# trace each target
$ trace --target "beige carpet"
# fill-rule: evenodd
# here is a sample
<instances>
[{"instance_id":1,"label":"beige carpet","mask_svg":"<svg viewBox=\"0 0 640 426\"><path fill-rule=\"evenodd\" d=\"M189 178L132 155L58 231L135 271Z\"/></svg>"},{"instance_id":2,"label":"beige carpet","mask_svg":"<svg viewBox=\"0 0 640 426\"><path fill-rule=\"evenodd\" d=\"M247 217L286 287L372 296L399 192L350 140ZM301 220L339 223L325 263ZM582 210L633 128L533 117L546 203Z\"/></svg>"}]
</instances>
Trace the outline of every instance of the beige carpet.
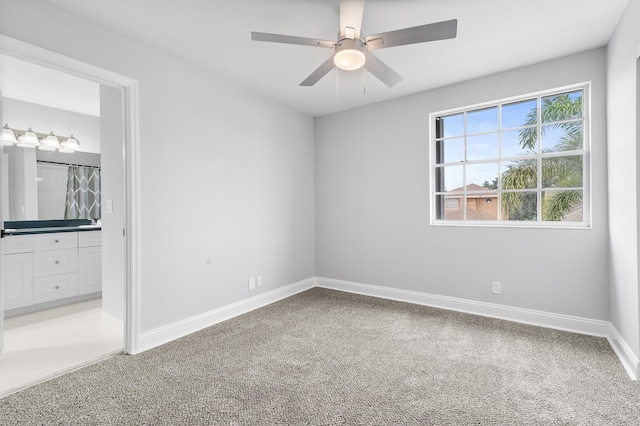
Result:
<instances>
[{"instance_id":1,"label":"beige carpet","mask_svg":"<svg viewBox=\"0 0 640 426\"><path fill-rule=\"evenodd\" d=\"M85 425L223 424L364 425L410 424L417 425L640 425L640 385L630 380L605 339L579 335L419 306L316 288L136 356L118 356L1 399L0 424Z\"/></svg>"}]
</instances>

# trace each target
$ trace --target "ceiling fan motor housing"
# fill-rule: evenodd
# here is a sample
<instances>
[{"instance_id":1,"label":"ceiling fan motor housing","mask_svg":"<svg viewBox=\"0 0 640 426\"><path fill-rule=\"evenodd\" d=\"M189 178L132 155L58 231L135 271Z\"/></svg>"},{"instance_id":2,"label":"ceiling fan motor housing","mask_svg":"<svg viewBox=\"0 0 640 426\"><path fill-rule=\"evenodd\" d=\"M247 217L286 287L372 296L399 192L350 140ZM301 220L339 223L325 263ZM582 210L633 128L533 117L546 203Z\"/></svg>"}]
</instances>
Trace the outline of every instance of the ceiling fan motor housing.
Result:
<instances>
[{"instance_id":1,"label":"ceiling fan motor housing","mask_svg":"<svg viewBox=\"0 0 640 426\"><path fill-rule=\"evenodd\" d=\"M345 39L339 40L335 47L335 51L334 62L336 66L344 70L355 70L361 68L365 62L365 53L364 55L365 46L362 40L346 38Z\"/></svg>"}]
</instances>

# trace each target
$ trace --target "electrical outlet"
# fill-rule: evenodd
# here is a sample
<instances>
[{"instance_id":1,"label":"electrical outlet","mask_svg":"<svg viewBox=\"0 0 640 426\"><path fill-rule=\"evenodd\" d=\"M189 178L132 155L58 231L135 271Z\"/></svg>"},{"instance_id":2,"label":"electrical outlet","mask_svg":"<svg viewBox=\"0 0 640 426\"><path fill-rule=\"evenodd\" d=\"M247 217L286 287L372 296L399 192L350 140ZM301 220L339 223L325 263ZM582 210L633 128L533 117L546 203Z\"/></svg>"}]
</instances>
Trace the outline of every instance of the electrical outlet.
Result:
<instances>
[{"instance_id":1,"label":"electrical outlet","mask_svg":"<svg viewBox=\"0 0 640 426\"><path fill-rule=\"evenodd\" d=\"M249 290L252 290L256 288L256 278L254 277L250 277L248 281L249 286Z\"/></svg>"},{"instance_id":2,"label":"electrical outlet","mask_svg":"<svg viewBox=\"0 0 640 426\"><path fill-rule=\"evenodd\" d=\"M495 294L501 294L501 283L496 281L493 281L492 284L492 293Z\"/></svg>"},{"instance_id":3,"label":"electrical outlet","mask_svg":"<svg viewBox=\"0 0 640 426\"><path fill-rule=\"evenodd\" d=\"M259 287L263 285L263 278L260 274L258 277L257 275L257 287Z\"/></svg>"}]
</instances>

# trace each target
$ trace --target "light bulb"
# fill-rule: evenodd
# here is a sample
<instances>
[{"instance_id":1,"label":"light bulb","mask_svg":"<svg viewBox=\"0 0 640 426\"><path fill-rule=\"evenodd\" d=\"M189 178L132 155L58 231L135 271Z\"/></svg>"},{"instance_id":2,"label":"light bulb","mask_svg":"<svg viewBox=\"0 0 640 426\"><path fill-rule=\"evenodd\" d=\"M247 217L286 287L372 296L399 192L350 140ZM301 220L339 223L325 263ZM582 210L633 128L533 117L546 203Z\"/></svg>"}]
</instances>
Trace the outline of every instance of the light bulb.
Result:
<instances>
[{"instance_id":1,"label":"light bulb","mask_svg":"<svg viewBox=\"0 0 640 426\"><path fill-rule=\"evenodd\" d=\"M40 145L40 142L37 135L35 133L30 127L25 134L19 138L17 146L21 147L30 148L34 148Z\"/></svg>"},{"instance_id":2,"label":"light bulb","mask_svg":"<svg viewBox=\"0 0 640 426\"><path fill-rule=\"evenodd\" d=\"M363 52L359 50L353 49L345 49L337 52L334 57L334 63L338 68L349 71L358 69L362 67L365 63L365 56Z\"/></svg>"},{"instance_id":3,"label":"light bulb","mask_svg":"<svg viewBox=\"0 0 640 426\"><path fill-rule=\"evenodd\" d=\"M14 133L13 132L8 126L9 125L6 125L2 128L3 132L3 144L6 145L11 145L17 143L17 140Z\"/></svg>"},{"instance_id":4,"label":"light bulb","mask_svg":"<svg viewBox=\"0 0 640 426\"><path fill-rule=\"evenodd\" d=\"M54 134L52 131L47 137L43 139L41 144L39 147L40 150L51 151L53 151L60 148L60 145L58 139Z\"/></svg>"},{"instance_id":5,"label":"light bulb","mask_svg":"<svg viewBox=\"0 0 640 426\"><path fill-rule=\"evenodd\" d=\"M79 144L77 140L75 139L73 135L72 135L65 141L61 142L59 152L64 153L72 153L77 150L79 149Z\"/></svg>"}]
</instances>

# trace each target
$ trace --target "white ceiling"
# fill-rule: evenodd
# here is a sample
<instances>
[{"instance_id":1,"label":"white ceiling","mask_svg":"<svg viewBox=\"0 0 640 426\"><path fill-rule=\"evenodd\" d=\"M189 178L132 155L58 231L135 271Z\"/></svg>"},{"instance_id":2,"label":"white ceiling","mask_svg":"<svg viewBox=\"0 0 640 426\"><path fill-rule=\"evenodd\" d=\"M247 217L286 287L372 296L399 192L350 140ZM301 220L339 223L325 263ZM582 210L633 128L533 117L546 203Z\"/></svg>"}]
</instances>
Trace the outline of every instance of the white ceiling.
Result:
<instances>
[{"instance_id":1,"label":"white ceiling","mask_svg":"<svg viewBox=\"0 0 640 426\"><path fill-rule=\"evenodd\" d=\"M251 30L331 40L335 39L339 24L339 0L253 0L233 1L211 0L44 0L83 18L215 72L312 116L318 116L426 90L606 45L628 1L616 0L367 0L364 8L363 35L377 33L456 18L458 22L458 35L456 39L404 46L375 51L376 55L404 77L405 81L389 89L372 76L361 71L340 72L338 86L335 72L331 72L313 87L302 87L298 84L331 55L331 49L250 41Z\"/></svg>"},{"instance_id":2,"label":"white ceiling","mask_svg":"<svg viewBox=\"0 0 640 426\"><path fill-rule=\"evenodd\" d=\"M98 117L100 117L99 84L95 82L84 79L35 64L4 55L0 55L0 90L4 97L41 105Z\"/></svg>"}]
</instances>

